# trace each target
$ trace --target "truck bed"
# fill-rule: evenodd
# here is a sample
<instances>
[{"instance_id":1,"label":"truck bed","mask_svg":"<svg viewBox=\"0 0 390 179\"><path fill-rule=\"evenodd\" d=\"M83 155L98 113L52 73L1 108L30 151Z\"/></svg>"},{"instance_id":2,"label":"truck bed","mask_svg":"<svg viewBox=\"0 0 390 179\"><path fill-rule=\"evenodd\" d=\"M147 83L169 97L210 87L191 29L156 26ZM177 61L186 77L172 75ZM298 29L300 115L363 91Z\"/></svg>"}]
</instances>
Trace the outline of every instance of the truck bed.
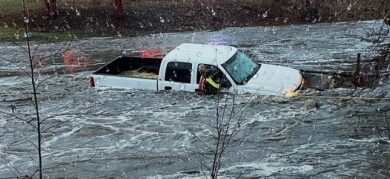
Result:
<instances>
[{"instance_id":1,"label":"truck bed","mask_svg":"<svg viewBox=\"0 0 390 179\"><path fill-rule=\"evenodd\" d=\"M157 79L158 77L158 73L145 71L144 72L143 68L139 68L139 69L124 71L123 71L118 75L122 76L134 78L138 78L153 79Z\"/></svg>"},{"instance_id":2,"label":"truck bed","mask_svg":"<svg viewBox=\"0 0 390 179\"><path fill-rule=\"evenodd\" d=\"M93 73L96 75L112 75L116 76L134 78L157 79L158 77L160 66L162 59L163 58L152 58L132 57L118 57L112 61L95 72Z\"/></svg>"}]
</instances>

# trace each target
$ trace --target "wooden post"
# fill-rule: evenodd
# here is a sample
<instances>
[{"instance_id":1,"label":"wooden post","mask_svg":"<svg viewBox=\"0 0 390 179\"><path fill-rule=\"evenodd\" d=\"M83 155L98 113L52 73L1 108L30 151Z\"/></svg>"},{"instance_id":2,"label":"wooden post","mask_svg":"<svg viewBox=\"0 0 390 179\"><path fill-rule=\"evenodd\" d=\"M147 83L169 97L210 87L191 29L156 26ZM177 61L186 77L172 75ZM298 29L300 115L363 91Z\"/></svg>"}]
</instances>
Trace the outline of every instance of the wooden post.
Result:
<instances>
[{"instance_id":1,"label":"wooden post","mask_svg":"<svg viewBox=\"0 0 390 179\"><path fill-rule=\"evenodd\" d=\"M390 125L389 121L387 117L387 112L385 112L384 115L387 126L387 129L388 139L390 139Z\"/></svg>"},{"instance_id":2,"label":"wooden post","mask_svg":"<svg viewBox=\"0 0 390 179\"><path fill-rule=\"evenodd\" d=\"M45 5L46 9L46 12L49 17L50 15L50 10L51 12L50 4L49 0L44 0Z\"/></svg>"},{"instance_id":3,"label":"wooden post","mask_svg":"<svg viewBox=\"0 0 390 179\"><path fill-rule=\"evenodd\" d=\"M56 15L57 13L57 11L56 0L44 0L45 5L47 13L48 16L52 17Z\"/></svg>"},{"instance_id":4,"label":"wooden post","mask_svg":"<svg viewBox=\"0 0 390 179\"><path fill-rule=\"evenodd\" d=\"M52 14L55 15L57 14L57 7L56 0L50 0L51 10Z\"/></svg>"},{"instance_id":5,"label":"wooden post","mask_svg":"<svg viewBox=\"0 0 390 179\"><path fill-rule=\"evenodd\" d=\"M390 16L385 16L384 21L385 24L390 26Z\"/></svg>"},{"instance_id":6,"label":"wooden post","mask_svg":"<svg viewBox=\"0 0 390 179\"><path fill-rule=\"evenodd\" d=\"M357 60L355 70L352 75L353 84L356 84L354 85L359 87L362 86L363 82L363 78L361 76L361 55L359 52L357 55Z\"/></svg>"},{"instance_id":7,"label":"wooden post","mask_svg":"<svg viewBox=\"0 0 390 179\"><path fill-rule=\"evenodd\" d=\"M357 57L356 72L360 77L361 65L361 54L359 53L358 52Z\"/></svg>"},{"instance_id":8,"label":"wooden post","mask_svg":"<svg viewBox=\"0 0 390 179\"><path fill-rule=\"evenodd\" d=\"M122 0L114 0L114 12L115 20L117 21L121 21L122 19Z\"/></svg>"}]
</instances>

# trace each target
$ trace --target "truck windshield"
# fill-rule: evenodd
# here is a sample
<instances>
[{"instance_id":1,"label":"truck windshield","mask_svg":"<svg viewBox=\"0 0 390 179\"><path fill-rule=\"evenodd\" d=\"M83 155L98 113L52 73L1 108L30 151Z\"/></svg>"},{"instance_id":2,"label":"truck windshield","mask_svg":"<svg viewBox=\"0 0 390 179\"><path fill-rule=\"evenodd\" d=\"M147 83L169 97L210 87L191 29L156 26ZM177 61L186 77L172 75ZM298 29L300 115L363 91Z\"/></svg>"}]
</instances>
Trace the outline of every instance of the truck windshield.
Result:
<instances>
[{"instance_id":1,"label":"truck windshield","mask_svg":"<svg viewBox=\"0 0 390 179\"><path fill-rule=\"evenodd\" d=\"M260 67L260 65L256 63L249 57L245 54L239 51L233 56L233 57L223 64L222 65L227 72L237 84L242 85L246 83L256 74Z\"/></svg>"}]
</instances>

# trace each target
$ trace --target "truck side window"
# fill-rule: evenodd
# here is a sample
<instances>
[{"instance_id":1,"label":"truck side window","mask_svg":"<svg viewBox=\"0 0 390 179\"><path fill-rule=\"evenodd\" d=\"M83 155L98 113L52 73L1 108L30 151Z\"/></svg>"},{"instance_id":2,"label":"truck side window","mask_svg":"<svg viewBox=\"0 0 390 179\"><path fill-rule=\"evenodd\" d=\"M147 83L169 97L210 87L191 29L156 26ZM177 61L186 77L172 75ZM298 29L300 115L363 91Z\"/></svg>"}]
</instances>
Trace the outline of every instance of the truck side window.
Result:
<instances>
[{"instance_id":1,"label":"truck side window","mask_svg":"<svg viewBox=\"0 0 390 179\"><path fill-rule=\"evenodd\" d=\"M165 77L165 81L171 81L185 83L191 83L191 77L192 65L191 63L177 62L169 62L167 65L167 67Z\"/></svg>"},{"instance_id":2,"label":"truck side window","mask_svg":"<svg viewBox=\"0 0 390 179\"><path fill-rule=\"evenodd\" d=\"M232 86L228 79L227 78L221 71L217 66L205 64L199 64L197 69L199 69L199 66L204 65L206 67L206 71L212 69L216 72L216 76L212 79L221 84L221 87L226 88L230 88ZM197 70L197 76L196 83L199 84L199 82L201 74Z\"/></svg>"},{"instance_id":3,"label":"truck side window","mask_svg":"<svg viewBox=\"0 0 390 179\"><path fill-rule=\"evenodd\" d=\"M215 69L215 72L219 71L218 72L218 74L222 74L218 68L219 67L217 67L213 65L203 64L199 64L197 69L202 65L205 66L206 70L206 72L210 71L211 69ZM199 82L201 75L198 70L197 71L196 75L197 74L196 84L199 84Z\"/></svg>"}]
</instances>

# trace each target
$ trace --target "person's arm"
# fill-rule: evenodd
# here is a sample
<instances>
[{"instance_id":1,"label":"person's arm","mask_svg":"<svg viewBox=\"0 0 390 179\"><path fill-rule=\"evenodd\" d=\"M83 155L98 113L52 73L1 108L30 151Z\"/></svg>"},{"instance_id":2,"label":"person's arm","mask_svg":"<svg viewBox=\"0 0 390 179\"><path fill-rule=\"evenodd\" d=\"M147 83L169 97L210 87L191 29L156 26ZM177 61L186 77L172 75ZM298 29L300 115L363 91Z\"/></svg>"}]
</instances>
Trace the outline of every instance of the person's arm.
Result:
<instances>
[{"instance_id":1,"label":"person's arm","mask_svg":"<svg viewBox=\"0 0 390 179\"><path fill-rule=\"evenodd\" d=\"M213 77L210 77L206 78L207 83L208 83L213 87L217 89L221 88L220 87L220 84L216 83L212 78Z\"/></svg>"}]
</instances>

